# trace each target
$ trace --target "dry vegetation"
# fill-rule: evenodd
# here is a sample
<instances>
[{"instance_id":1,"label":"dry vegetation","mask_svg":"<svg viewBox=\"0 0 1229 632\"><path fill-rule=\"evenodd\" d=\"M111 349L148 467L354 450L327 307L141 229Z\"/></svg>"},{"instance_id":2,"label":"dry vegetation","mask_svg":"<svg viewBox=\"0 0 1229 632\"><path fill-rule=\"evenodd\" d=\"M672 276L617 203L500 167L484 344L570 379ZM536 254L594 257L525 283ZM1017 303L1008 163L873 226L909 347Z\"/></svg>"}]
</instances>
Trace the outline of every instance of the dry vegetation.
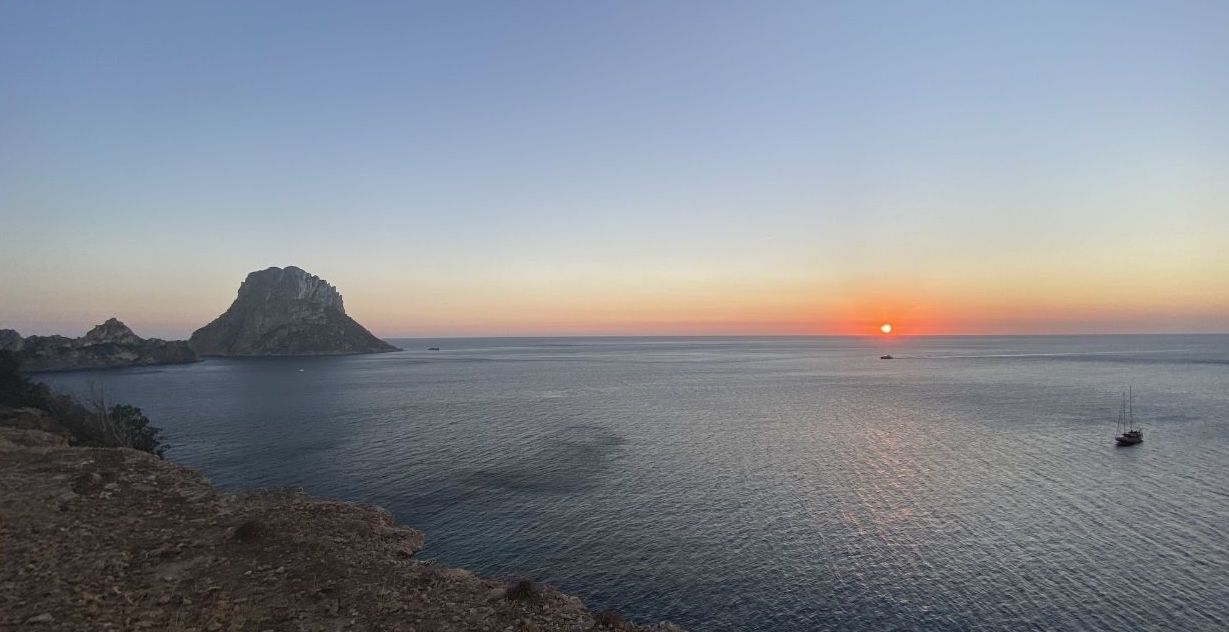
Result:
<instances>
[{"instance_id":1,"label":"dry vegetation","mask_svg":"<svg viewBox=\"0 0 1229 632\"><path fill-rule=\"evenodd\" d=\"M21 372L21 357L12 351L0 350L0 424L13 425L13 420L20 417L28 427L60 433L73 445L132 448L161 456L166 448L160 437L160 429L153 425L140 409L130 405L112 403L102 389L94 388L83 398L53 392L47 385L34 382Z\"/></svg>"}]
</instances>

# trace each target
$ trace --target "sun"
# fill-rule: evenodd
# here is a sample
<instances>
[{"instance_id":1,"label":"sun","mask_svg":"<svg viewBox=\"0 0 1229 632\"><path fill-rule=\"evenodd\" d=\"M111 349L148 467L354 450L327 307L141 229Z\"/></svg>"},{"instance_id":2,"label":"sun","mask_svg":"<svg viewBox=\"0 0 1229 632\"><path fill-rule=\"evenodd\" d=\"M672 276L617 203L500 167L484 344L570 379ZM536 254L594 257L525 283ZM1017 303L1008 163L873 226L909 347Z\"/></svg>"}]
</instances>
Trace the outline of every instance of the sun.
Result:
<instances>
[{"instance_id":1,"label":"sun","mask_svg":"<svg viewBox=\"0 0 1229 632\"><path fill-rule=\"evenodd\" d=\"M885 323L880 326L880 331L884 334L890 334L892 331L892 325L889 323Z\"/></svg>"}]
</instances>

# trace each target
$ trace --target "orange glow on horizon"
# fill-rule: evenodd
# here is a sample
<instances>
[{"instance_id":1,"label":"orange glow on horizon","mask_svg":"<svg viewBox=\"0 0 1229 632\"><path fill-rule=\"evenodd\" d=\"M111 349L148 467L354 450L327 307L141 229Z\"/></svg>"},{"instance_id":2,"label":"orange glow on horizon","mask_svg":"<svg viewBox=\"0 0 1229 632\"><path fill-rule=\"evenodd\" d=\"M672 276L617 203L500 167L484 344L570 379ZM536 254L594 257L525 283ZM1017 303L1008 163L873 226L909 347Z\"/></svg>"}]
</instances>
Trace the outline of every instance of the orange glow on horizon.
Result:
<instances>
[{"instance_id":1,"label":"orange glow on horizon","mask_svg":"<svg viewBox=\"0 0 1229 632\"><path fill-rule=\"evenodd\" d=\"M968 297L952 294L911 295L901 290L889 298L816 298L814 293L799 292L800 299L765 297L756 302L700 297L639 297L624 301L596 297L591 303L577 300L540 300L471 304L467 301L436 313L412 310L409 316L390 309L369 311L355 301L354 317L379 335L398 337L441 335L526 335L530 336L573 335L816 335L876 336L886 338L934 335L989 335L1035 333L1116 333L1218 330L1214 325L1186 325L1187 320L1205 323L1224 322L1226 311L1217 305L1146 306L1110 299L1078 299L1059 294L1026 303L1014 297ZM1113 313L1114 323L1104 322L1106 313ZM885 314L895 315L888 323Z\"/></svg>"}]
</instances>

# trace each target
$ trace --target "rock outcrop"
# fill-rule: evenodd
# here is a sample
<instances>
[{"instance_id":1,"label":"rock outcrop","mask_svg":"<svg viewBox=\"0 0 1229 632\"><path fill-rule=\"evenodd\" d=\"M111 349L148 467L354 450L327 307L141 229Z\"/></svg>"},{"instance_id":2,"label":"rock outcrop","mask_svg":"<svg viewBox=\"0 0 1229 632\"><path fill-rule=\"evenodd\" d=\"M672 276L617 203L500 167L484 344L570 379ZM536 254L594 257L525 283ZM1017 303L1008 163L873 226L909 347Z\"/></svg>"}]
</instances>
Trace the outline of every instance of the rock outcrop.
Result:
<instances>
[{"instance_id":1,"label":"rock outcrop","mask_svg":"<svg viewBox=\"0 0 1229 632\"><path fill-rule=\"evenodd\" d=\"M273 267L250 273L240 287L237 297L225 313L192 334L188 344L199 354L205 356L279 356L356 354L395 351L399 349L377 338L345 313L342 297L337 289L322 279L299 268L290 266L284 268Z\"/></svg>"},{"instance_id":2,"label":"rock outcrop","mask_svg":"<svg viewBox=\"0 0 1229 632\"><path fill-rule=\"evenodd\" d=\"M288 490L238 494L219 491L198 473L145 453L127 449L69 447L61 435L0 425L0 629L76 631L113 630L277 630L281 631L384 630L452 632L506 630L549 632L620 629L626 632L682 632L675 626L622 624L618 614L590 612L580 600L541 585L525 589L415 558L423 543L423 533L395 524L388 512L358 504L321 500Z\"/></svg>"},{"instance_id":3,"label":"rock outcrop","mask_svg":"<svg viewBox=\"0 0 1229 632\"><path fill-rule=\"evenodd\" d=\"M14 408L6 406L0 406L0 427L14 428L25 430L34 430L51 433L66 437L69 433L67 429L59 423L57 419L47 411L33 407L26 407Z\"/></svg>"},{"instance_id":4,"label":"rock outcrop","mask_svg":"<svg viewBox=\"0 0 1229 632\"><path fill-rule=\"evenodd\" d=\"M84 337L74 339L63 336L30 336L23 339L13 330L0 330L0 349L19 352L23 360L23 370L28 372L55 371L187 363L198 361L198 357L184 341L167 341L155 338L143 339L117 319L112 318L90 330Z\"/></svg>"},{"instance_id":5,"label":"rock outcrop","mask_svg":"<svg viewBox=\"0 0 1229 632\"><path fill-rule=\"evenodd\" d=\"M20 352L24 344L24 339L17 331L10 329L0 329L0 351L7 351Z\"/></svg>"}]
</instances>

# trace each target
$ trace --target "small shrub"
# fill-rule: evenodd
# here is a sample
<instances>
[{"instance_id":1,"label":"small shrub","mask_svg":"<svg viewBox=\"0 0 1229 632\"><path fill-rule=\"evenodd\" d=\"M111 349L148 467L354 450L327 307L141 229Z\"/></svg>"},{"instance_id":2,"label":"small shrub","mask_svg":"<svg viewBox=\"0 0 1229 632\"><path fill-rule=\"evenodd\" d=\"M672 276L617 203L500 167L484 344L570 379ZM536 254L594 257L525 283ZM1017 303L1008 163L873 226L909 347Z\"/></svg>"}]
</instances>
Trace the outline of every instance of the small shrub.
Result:
<instances>
[{"instance_id":1,"label":"small shrub","mask_svg":"<svg viewBox=\"0 0 1229 632\"><path fill-rule=\"evenodd\" d=\"M431 584L440 579L442 575L442 568L433 561L429 560L421 565L421 571L418 578L421 583L427 584Z\"/></svg>"},{"instance_id":2,"label":"small shrub","mask_svg":"<svg viewBox=\"0 0 1229 632\"><path fill-rule=\"evenodd\" d=\"M166 447L160 440L160 428L154 426L139 408L125 404L112 405L105 394L99 389L93 389L83 404L72 398L59 396L51 412L73 433L78 444L106 447L126 447L151 453L162 457Z\"/></svg>"},{"instance_id":3,"label":"small shrub","mask_svg":"<svg viewBox=\"0 0 1229 632\"><path fill-rule=\"evenodd\" d=\"M624 627L626 622L624 616L619 612L612 610L604 610L593 615L595 623L598 627L602 627L616 629L620 629Z\"/></svg>"},{"instance_id":4,"label":"small shrub","mask_svg":"<svg viewBox=\"0 0 1229 632\"><path fill-rule=\"evenodd\" d=\"M126 447L151 453L161 457L167 447L161 442L160 429L152 424L139 408L127 404L111 405L102 390L94 389L84 403L73 397L54 393L44 384L31 382L20 370L21 356L6 350L0 352L0 405L16 407L34 407L48 412L72 435L71 444L106 447Z\"/></svg>"},{"instance_id":5,"label":"small shrub","mask_svg":"<svg viewBox=\"0 0 1229 632\"><path fill-rule=\"evenodd\" d=\"M527 603L535 603L541 599L540 589L535 583L525 577L510 584L505 593L505 598L512 601Z\"/></svg>"},{"instance_id":6,"label":"small shrub","mask_svg":"<svg viewBox=\"0 0 1229 632\"><path fill-rule=\"evenodd\" d=\"M165 449L161 442L159 437L161 430L152 424L139 408L125 404L120 404L112 407L106 416L110 429L115 441L119 445L155 454L161 457Z\"/></svg>"},{"instance_id":7,"label":"small shrub","mask_svg":"<svg viewBox=\"0 0 1229 632\"><path fill-rule=\"evenodd\" d=\"M231 539L237 542L249 542L261 539L267 531L267 527L260 521L253 519L249 519L236 526L231 533Z\"/></svg>"},{"instance_id":8,"label":"small shrub","mask_svg":"<svg viewBox=\"0 0 1229 632\"><path fill-rule=\"evenodd\" d=\"M8 350L2 350L0 354L0 405L8 406L16 408L31 407L49 410L52 398L50 391L45 385L31 382L20 370L22 359L18 353Z\"/></svg>"}]
</instances>

